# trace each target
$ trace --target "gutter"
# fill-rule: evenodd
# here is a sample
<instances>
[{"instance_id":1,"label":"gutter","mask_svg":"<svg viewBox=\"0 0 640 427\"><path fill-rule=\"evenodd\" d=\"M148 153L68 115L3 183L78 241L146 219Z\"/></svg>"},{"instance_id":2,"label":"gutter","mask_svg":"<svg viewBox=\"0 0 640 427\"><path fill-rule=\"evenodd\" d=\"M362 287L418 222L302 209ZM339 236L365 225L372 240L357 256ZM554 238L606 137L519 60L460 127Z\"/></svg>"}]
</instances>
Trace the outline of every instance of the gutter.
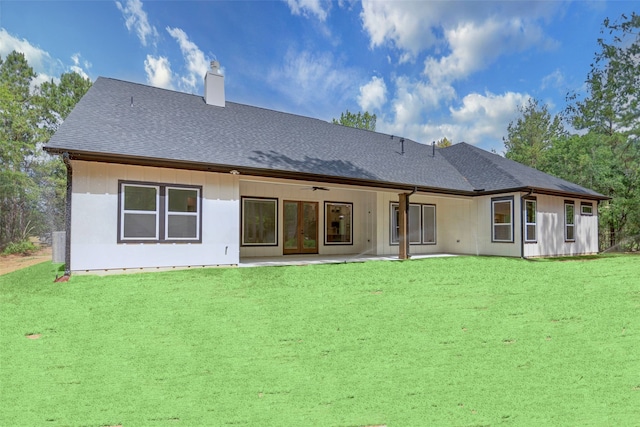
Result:
<instances>
[{"instance_id":1,"label":"gutter","mask_svg":"<svg viewBox=\"0 0 640 427\"><path fill-rule=\"evenodd\" d=\"M531 187L526 194L522 195L520 198L520 202L521 224L521 258L526 259L524 253L524 249L525 233L526 233L525 226L526 228L525 221L525 213L526 215L524 203L525 199L531 195L534 191Z\"/></svg>"},{"instance_id":2,"label":"gutter","mask_svg":"<svg viewBox=\"0 0 640 427\"><path fill-rule=\"evenodd\" d=\"M68 278L71 274L70 266L71 258L71 214L72 192L72 183L73 171L70 159L70 156L68 152L62 153L62 158L67 170L66 198L65 221L65 269L64 276Z\"/></svg>"}]
</instances>

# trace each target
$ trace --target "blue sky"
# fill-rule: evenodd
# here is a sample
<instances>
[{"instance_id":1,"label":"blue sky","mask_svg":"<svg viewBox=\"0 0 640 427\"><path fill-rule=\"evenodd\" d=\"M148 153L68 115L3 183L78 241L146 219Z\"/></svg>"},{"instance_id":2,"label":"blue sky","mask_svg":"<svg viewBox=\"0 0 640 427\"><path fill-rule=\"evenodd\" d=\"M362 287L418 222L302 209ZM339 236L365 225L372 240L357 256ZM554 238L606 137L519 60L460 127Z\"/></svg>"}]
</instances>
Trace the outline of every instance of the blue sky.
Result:
<instances>
[{"instance_id":1,"label":"blue sky","mask_svg":"<svg viewBox=\"0 0 640 427\"><path fill-rule=\"evenodd\" d=\"M136 0L99 1L0 1L0 57L14 50L23 51L42 81L73 70L95 80L99 75L197 94L203 94L203 77L211 60L217 59L223 68L227 100L328 120L339 117L342 111L368 111L377 115L377 130L427 143L446 137L455 142L463 141L502 153L508 123L518 117L517 107L533 96L548 104L553 113L564 110L567 91L584 92L584 82L596 51L604 18L616 19L637 9L637 2L625 1L342 1L296 0L274 1L148 1Z\"/></svg>"}]
</instances>

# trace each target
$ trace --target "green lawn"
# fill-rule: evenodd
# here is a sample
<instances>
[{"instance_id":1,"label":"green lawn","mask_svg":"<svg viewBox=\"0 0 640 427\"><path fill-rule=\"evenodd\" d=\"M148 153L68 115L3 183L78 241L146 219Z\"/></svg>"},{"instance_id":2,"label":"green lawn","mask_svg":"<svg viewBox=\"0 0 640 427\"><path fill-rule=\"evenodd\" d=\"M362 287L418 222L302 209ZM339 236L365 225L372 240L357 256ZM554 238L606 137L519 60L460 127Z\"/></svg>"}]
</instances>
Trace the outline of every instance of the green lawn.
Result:
<instances>
[{"instance_id":1,"label":"green lawn","mask_svg":"<svg viewBox=\"0 0 640 427\"><path fill-rule=\"evenodd\" d=\"M0 277L0 425L5 426L432 426L522 425L541 426L640 426L640 256L614 256L571 261L462 257L393 262L285 267L210 269L101 277L75 276L67 283L53 283L56 267L46 263ZM41 334L39 339L26 338L32 334Z\"/></svg>"}]
</instances>

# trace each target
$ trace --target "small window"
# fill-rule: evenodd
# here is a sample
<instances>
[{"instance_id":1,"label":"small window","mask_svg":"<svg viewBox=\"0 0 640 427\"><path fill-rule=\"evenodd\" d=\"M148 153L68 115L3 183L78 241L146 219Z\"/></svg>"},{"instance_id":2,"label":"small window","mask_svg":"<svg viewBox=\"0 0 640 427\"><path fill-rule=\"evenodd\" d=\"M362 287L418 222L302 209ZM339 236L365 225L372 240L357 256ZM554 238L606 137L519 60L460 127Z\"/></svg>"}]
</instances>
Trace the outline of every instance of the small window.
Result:
<instances>
[{"instance_id":1,"label":"small window","mask_svg":"<svg viewBox=\"0 0 640 427\"><path fill-rule=\"evenodd\" d=\"M537 218L536 207L536 200L525 200L525 242L536 242L537 239L536 234L537 223L536 216Z\"/></svg>"},{"instance_id":2,"label":"small window","mask_svg":"<svg viewBox=\"0 0 640 427\"><path fill-rule=\"evenodd\" d=\"M592 216L593 214L593 204L589 202L581 202L581 215L586 216Z\"/></svg>"},{"instance_id":3,"label":"small window","mask_svg":"<svg viewBox=\"0 0 640 427\"><path fill-rule=\"evenodd\" d=\"M343 203L325 202L325 245L352 244L352 217L353 205L350 203Z\"/></svg>"},{"instance_id":4,"label":"small window","mask_svg":"<svg viewBox=\"0 0 640 427\"><path fill-rule=\"evenodd\" d=\"M511 197L507 199L502 198L500 199L492 199L492 242L513 242L513 198Z\"/></svg>"},{"instance_id":5,"label":"small window","mask_svg":"<svg viewBox=\"0 0 640 427\"><path fill-rule=\"evenodd\" d=\"M408 232L410 244L436 244L435 214L435 205L409 204L409 210L408 225L409 229ZM391 203L391 235L390 244L399 244L399 203Z\"/></svg>"},{"instance_id":6,"label":"small window","mask_svg":"<svg viewBox=\"0 0 640 427\"><path fill-rule=\"evenodd\" d=\"M127 182L121 181L120 186L119 208L118 241L123 243L132 242L201 242L201 187Z\"/></svg>"},{"instance_id":7,"label":"small window","mask_svg":"<svg viewBox=\"0 0 640 427\"><path fill-rule=\"evenodd\" d=\"M571 242L575 241L575 209L573 201L565 201L565 241Z\"/></svg>"},{"instance_id":8,"label":"small window","mask_svg":"<svg viewBox=\"0 0 640 427\"><path fill-rule=\"evenodd\" d=\"M273 246L277 245L277 199L257 198L248 198L242 198L242 245L247 246Z\"/></svg>"}]
</instances>

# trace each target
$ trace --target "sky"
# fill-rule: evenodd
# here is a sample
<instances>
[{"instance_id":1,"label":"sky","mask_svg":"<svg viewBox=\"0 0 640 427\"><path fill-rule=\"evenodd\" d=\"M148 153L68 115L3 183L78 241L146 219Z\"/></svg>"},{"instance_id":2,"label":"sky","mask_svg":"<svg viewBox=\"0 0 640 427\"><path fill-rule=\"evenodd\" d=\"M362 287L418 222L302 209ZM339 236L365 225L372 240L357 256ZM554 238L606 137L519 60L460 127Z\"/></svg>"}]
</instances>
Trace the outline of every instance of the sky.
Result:
<instances>
[{"instance_id":1,"label":"sky","mask_svg":"<svg viewBox=\"0 0 640 427\"><path fill-rule=\"evenodd\" d=\"M66 1L0 0L0 58L13 50L22 51L38 76L35 83L58 78L62 73L74 71L94 81L99 75L199 95L203 95L203 78L212 60L219 60L225 79L225 100L331 121L345 111L368 111L377 115L377 131L404 137L427 144L445 137L455 143L462 141L503 154L508 124L520 116L518 110L532 97L546 104L554 115L566 108L566 93L585 94L584 83L598 48L597 42L605 18L616 19L639 9L636 1L402 1L366 0L200 1L136 0Z\"/></svg>"}]
</instances>

